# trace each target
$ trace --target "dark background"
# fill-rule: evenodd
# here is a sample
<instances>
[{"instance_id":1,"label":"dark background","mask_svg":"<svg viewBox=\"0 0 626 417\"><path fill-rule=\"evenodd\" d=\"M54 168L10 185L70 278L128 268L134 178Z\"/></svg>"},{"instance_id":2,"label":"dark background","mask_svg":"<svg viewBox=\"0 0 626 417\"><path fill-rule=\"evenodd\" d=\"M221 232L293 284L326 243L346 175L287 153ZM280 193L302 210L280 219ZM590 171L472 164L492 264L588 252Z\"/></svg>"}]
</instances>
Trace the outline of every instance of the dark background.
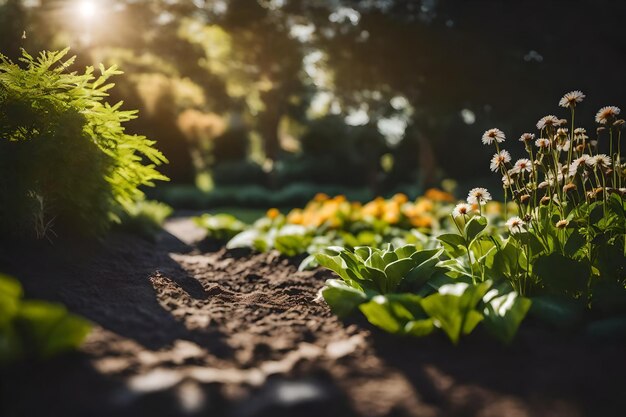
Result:
<instances>
[{"instance_id":1,"label":"dark background","mask_svg":"<svg viewBox=\"0 0 626 417\"><path fill-rule=\"evenodd\" d=\"M255 186L277 190L304 182L310 187L339 186L386 194L402 189L416 191L453 177L465 187L489 178L489 158L493 151L479 142L483 131L497 126L508 135L507 147L515 156L520 154L519 134L535 131L534 123L547 113L569 118L569 110L558 108L558 100L565 92L580 88L588 97L577 110L577 124L594 133L593 115L602 105L622 105L626 100L623 78L626 57L625 2L602 0L535 1L469 0L376 1L286 0L109 1L65 0L0 0L0 52L15 60L23 47L31 53L70 46L79 59L77 67L101 62L119 65L126 73L117 79L110 101L125 100L124 108L139 108L141 117L130 124L128 129L152 137L171 162L164 170L174 183L215 190L231 186ZM391 124L396 131L393 135L378 127Z\"/></svg>"}]
</instances>

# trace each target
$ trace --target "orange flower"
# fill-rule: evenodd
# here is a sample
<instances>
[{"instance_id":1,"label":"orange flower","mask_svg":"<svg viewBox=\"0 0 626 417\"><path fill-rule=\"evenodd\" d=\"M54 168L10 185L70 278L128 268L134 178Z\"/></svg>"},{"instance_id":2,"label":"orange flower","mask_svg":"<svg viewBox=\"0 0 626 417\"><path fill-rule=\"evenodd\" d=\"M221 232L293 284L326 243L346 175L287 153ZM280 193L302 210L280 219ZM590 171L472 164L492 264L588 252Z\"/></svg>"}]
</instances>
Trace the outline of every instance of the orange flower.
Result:
<instances>
[{"instance_id":1,"label":"orange flower","mask_svg":"<svg viewBox=\"0 0 626 417\"><path fill-rule=\"evenodd\" d=\"M266 212L266 216L272 220L276 218L280 215L280 211L276 208L271 208Z\"/></svg>"},{"instance_id":2,"label":"orange flower","mask_svg":"<svg viewBox=\"0 0 626 417\"><path fill-rule=\"evenodd\" d=\"M430 212L434 209L434 205L432 200L425 198L420 198L415 205L415 209L414 209L416 213L422 214Z\"/></svg>"},{"instance_id":3,"label":"orange flower","mask_svg":"<svg viewBox=\"0 0 626 417\"><path fill-rule=\"evenodd\" d=\"M396 193L391 199L399 204L403 204L407 202L408 200L408 196L407 198L406 194L400 193Z\"/></svg>"},{"instance_id":4,"label":"orange flower","mask_svg":"<svg viewBox=\"0 0 626 417\"><path fill-rule=\"evenodd\" d=\"M432 227L433 221L432 217L428 216L417 216L410 218L410 220L411 224L415 227L428 227L426 228Z\"/></svg>"},{"instance_id":5,"label":"orange flower","mask_svg":"<svg viewBox=\"0 0 626 417\"><path fill-rule=\"evenodd\" d=\"M426 191L424 195L426 198L436 202L451 202L451 203L456 201L453 195L449 193L435 188L431 188Z\"/></svg>"},{"instance_id":6,"label":"orange flower","mask_svg":"<svg viewBox=\"0 0 626 417\"><path fill-rule=\"evenodd\" d=\"M313 200L317 202L321 202L325 201L329 199L329 197L327 194L323 193L318 193L315 195Z\"/></svg>"},{"instance_id":7,"label":"orange flower","mask_svg":"<svg viewBox=\"0 0 626 417\"><path fill-rule=\"evenodd\" d=\"M302 225L303 223L304 217L301 209L293 209L287 216L287 222L291 224L295 224Z\"/></svg>"}]
</instances>

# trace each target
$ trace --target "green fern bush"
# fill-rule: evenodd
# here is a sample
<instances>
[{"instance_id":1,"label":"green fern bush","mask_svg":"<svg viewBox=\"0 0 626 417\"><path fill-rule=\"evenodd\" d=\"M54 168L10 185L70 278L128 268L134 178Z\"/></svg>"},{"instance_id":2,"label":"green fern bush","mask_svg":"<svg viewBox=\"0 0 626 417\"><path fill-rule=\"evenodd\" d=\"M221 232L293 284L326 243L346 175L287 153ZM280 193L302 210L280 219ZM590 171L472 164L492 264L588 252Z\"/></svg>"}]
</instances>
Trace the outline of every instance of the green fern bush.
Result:
<instances>
[{"instance_id":1,"label":"green fern bush","mask_svg":"<svg viewBox=\"0 0 626 417\"><path fill-rule=\"evenodd\" d=\"M155 180L168 180L155 167L168 161L154 146L154 142L142 136L126 134L123 124L136 117L136 111L121 111L121 102L112 106L104 101L114 84L108 82L111 77L122 73L115 67L105 68L101 65L97 76L93 67L87 67L83 73L68 71L75 58L66 58L69 49L56 52L42 52L36 58L24 51L19 65L0 55L0 232L4 236L50 238L59 233L90 235L100 235L136 201L144 196L139 186L153 186Z\"/></svg>"}]
</instances>

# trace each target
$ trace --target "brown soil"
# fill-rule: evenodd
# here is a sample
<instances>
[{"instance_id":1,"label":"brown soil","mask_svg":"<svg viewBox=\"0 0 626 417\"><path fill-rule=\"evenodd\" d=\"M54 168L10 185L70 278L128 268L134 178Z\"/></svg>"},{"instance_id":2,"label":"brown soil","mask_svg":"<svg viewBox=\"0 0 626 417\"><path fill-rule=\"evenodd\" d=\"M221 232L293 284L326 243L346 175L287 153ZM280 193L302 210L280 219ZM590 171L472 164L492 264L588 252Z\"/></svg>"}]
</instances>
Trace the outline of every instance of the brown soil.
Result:
<instances>
[{"instance_id":1,"label":"brown soil","mask_svg":"<svg viewBox=\"0 0 626 417\"><path fill-rule=\"evenodd\" d=\"M478 333L455 347L442 337L407 339L382 333L362 321L342 322L332 315L325 304L316 297L329 272L297 272L297 262L273 254L257 254L246 251L214 250L198 243L203 236L184 218L170 221L155 243L116 233L101 244L49 247L39 250L4 249L0 258L0 269L22 278L28 297L60 301L96 324L81 351L41 363L21 363L0 373L0 416L150 416L207 416L244 417L273 416L492 416L496 417L549 416L622 416L625 408L626 368L623 345L595 344L525 323L513 346L504 347Z\"/></svg>"}]
</instances>

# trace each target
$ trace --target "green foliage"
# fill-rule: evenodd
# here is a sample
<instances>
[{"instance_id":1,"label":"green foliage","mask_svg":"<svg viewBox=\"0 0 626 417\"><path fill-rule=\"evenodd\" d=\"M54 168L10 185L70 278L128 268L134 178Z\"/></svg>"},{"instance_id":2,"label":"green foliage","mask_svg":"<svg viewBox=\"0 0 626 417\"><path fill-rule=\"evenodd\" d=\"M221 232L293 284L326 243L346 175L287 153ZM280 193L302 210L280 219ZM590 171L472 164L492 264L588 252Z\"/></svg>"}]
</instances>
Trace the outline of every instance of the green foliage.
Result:
<instances>
[{"instance_id":1,"label":"green foliage","mask_svg":"<svg viewBox=\"0 0 626 417\"><path fill-rule=\"evenodd\" d=\"M60 304L22 299L22 288L18 281L13 278L0 274L0 365L17 360L32 356L42 358L47 358L60 353L78 348L89 332L92 326L86 320L70 313Z\"/></svg>"},{"instance_id":2,"label":"green foliage","mask_svg":"<svg viewBox=\"0 0 626 417\"><path fill-rule=\"evenodd\" d=\"M97 76L93 67L87 67L83 74L68 71L75 58L65 59L68 49L57 52L43 52L35 58L24 51L20 66L0 56L0 230L9 235L49 237L60 229L84 234L101 235L118 216L143 195L139 186L152 186L155 180L168 180L154 168L166 161L165 157L153 147L154 142L142 136L126 134L123 124L136 117L136 111L121 111L121 103L110 105L104 101L113 85L108 79L121 73L116 67L106 68L101 65Z\"/></svg>"},{"instance_id":3,"label":"green foliage","mask_svg":"<svg viewBox=\"0 0 626 417\"><path fill-rule=\"evenodd\" d=\"M318 264L332 270L342 277L347 284L357 289L376 292L382 294L397 292L400 288L408 288L414 279L426 271L433 272L432 267L441 251L437 249L418 251L415 245L406 245L395 249L390 244L386 250L363 246L354 249L337 247L326 248L325 253L320 253L315 255Z\"/></svg>"},{"instance_id":4,"label":"green foliage","mask_svg":"<svg viewBox=\"0 0 626 417\"><path fill-rule=\"evenodd\" d=\"M229 240L246 229L247 225L239 220L235 217L229 214L220 213L215 215L205 214L199 217L194 218L195 223L207 231L207 237L219 240Z\"/></svg>"},{"instance_id":5,"label":"green foliage","mask_svg":"<svg viewBox=\"0 0 626 417\"><path fill-rule=\"evenodd\" d=\"M475 284L446 276L445 272L455 272L439 259L445 257L443 249L419 250L414 246L406 245L395 249L390 245L386 250L368 247L347 248L331 247L314 256L318 263L338 274L341 280L332 279L327 281L322 294L332 311L340 316L347 316L358 308L370 323L388 332L404 335L425 336L438 329L444 332L454 344L458 343L461 336L469 334L482 322L491 334L504 343L510 343L531 305L531 301L511 291L510 287L493 285L492 280Z\"/></svg>"}]
</instances>

